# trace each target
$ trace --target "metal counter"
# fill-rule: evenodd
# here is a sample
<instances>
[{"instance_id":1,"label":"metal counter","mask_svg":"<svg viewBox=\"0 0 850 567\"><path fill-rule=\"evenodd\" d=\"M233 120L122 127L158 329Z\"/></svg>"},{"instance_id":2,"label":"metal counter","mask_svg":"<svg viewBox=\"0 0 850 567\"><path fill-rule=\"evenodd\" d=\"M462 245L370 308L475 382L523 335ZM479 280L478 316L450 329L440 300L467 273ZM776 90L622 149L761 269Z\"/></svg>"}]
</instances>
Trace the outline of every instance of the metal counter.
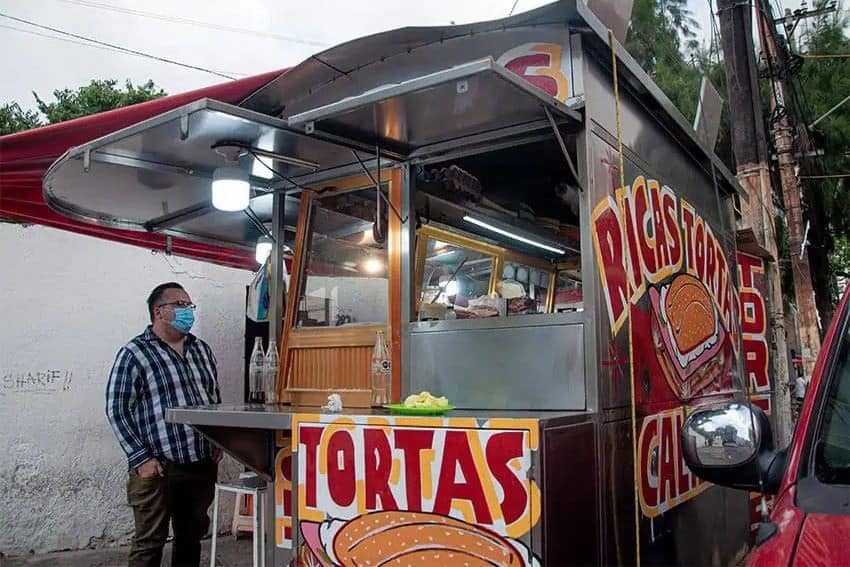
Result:
<instances>
[{"instance_id":1,"label":"metal counter","mask_svg":"<svg viewBox=\"0 0 850 567\"><path fill-rule=\"evenodd\" d=\"M192 426L217 446L268 481L273 481L273 467L275 448L275 432L291 429L293 416L297 414L321 414L321 407L310 406L245 404L241 405L215 405L166 409L166 420L173 423L179 423ZM541 429L566 426L590 420L591 414L585 411L486 410L452 410L445 417L474 418L484 421L493 418L534 419L539 420ZM336 415L355 416L389 416L394 415L386 409L352 408Z\"/></svg>"},{"instance_id":2,"label":"metal counter","mask_svg":"<svg viewBox=\"0 0 850 567\"><path fill-rule=\"evenodd\" d=\"M193 426L206 435L208 428L226 427L234 429L257 430L286 430L291 428L292 416L296 414L316 414L323 413L320 407L304 406L245 404L243 405L215 405L166 409L166 420L173 423L180 423ZM586 420L589 414L583 411L491 410L452 410L445 417L475 418L484 420L491 418L538 419L547 427L555 427ZM394 415L389 410L378 408L351 408L338 415L365 416L387 416Z\"/></svg>"}]
</instances>

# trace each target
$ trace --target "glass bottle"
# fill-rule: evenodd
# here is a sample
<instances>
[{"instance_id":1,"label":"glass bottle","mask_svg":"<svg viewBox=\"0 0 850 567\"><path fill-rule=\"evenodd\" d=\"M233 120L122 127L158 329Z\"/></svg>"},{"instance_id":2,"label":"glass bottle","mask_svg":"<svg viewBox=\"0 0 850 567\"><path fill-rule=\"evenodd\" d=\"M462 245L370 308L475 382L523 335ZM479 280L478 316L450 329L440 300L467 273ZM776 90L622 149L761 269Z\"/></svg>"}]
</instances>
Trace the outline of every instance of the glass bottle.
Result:
<instances>
[{"instance_id":1,"label":"glass bottle","mask_svg":"<svg viewBox=\"0 0 850 567\"><path fill-rule=\"evenodd\" d=\"M265 357L264 366L264 383L265 403L269 404L273 404L277 403L277 397L276 384L279 368L279 359L277 350L273 344L270 344Z\"/></svg>"},{"instance_id":2,"label":"glass bottle","mask_svg":"<svg viewBox=\"0 0 850 567\"><path fill-rule=\"evenodd\" d=\"M261 337L255 337L254 346L249 361L249 403L264 403L263 383L264 379L264 355Z\"/></svg>"},{"instance_id":3,"label":"glass bottle","mask_svg":"<svg viewBox=\"0 0 850 567\"><path fill-rule=\"evenodd\" d=\"M374 407L380 407L385 404L389 403L391 395L390 388L391 365L388 348L385 342L383 331L378 331L372 357L372 362L371 405Z\"/></svg>"}]
</instances>

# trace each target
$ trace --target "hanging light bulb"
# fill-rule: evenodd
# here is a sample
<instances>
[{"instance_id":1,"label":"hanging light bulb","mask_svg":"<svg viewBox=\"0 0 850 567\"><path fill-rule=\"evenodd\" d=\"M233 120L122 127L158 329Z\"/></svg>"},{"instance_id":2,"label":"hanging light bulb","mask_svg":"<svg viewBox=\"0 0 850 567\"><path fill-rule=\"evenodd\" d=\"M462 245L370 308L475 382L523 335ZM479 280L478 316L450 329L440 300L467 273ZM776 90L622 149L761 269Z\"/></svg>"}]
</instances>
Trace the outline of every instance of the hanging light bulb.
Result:
<instances>
[{"instance_id":1,"label":"hanging light bulb","mask_svg":"<svg viewBox=\"0 0 850 567\"><path fill-rule=\"evenodd\" d=\"M249 176L247 172L238 167L227 166L229 167L220 167L215 170L212 183L212 204L216 209L224 211L241 211L247 208L250 202L250 191Z\"/></svg>"},{"instance_id":2,"label":"hanging light bulb","mask_svg":"<svg viewBox=\"0 0 850 567\"><path fill-rule=\"evenodd\" d=\"M273 246L272 239L264 235L259 238L256 244L255 253L256 261L260 264L264 264L268 258L272 250Z\"/></svg>"}]
</instances>

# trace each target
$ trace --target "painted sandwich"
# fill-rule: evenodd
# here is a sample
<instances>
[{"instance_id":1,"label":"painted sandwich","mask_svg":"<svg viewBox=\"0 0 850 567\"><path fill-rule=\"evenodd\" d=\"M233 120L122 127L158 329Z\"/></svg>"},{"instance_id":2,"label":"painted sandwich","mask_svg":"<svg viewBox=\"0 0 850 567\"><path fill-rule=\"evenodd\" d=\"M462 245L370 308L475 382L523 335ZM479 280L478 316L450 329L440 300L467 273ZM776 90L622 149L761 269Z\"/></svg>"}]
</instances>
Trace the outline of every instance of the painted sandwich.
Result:
<instances>
[{"instance_id":1,"label":"painted sandwich","mask_svg":"<svg viewBox=\"0 0 850 567\"><path fill-rule=\"evenodd\" d=\"M452 565L516 567L538 564L524 545L484 528L453 518L431 513L400 511L378 511L359 516L349 520L330 520L302 531L306 543L323 564L336 566L431 565Z\"/></svg>"},{"instance_id":2,"label":"painted sandwich","mask_svg":"<svg viewBox=\"0 0 850 567\"><path fill-rule=\"evenodd\" d=\"M681 274L674 277L669 283L650 289L650 297L652 305L652 336L657 358L667 382L680 400L690 399L729 370L731 362L725 347L728 341L728 334L722 323L716 306L704 284L691 274Z\"/></svg>"}]
</instances>

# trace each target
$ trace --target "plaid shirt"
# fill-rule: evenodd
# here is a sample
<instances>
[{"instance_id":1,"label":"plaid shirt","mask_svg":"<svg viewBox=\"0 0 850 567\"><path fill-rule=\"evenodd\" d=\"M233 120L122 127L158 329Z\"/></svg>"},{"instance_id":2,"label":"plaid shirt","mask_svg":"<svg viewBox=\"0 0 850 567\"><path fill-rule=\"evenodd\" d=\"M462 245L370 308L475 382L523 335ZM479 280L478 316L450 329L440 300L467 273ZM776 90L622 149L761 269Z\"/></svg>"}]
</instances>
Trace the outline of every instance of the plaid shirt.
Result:
<instances>
[{"instance_id":1,"label":"plaid shirt","mask_svg":"<svg viewBox=\"0 0 850 567\"><path fill-rule=\"evenodd\" d=\"M106 394L106 415L127 457L130 468L135 468L151 458L180 463L196 462L211 455L211 444L188 425L169 423L165 421L166 408L204 405L222 402L217 381L216 359L210 347L192 334L186 334L183 357L153 333L152 327L148 326L144 332L133 339L119 351L110 374Z\"/></svg>"}]
</instances>

